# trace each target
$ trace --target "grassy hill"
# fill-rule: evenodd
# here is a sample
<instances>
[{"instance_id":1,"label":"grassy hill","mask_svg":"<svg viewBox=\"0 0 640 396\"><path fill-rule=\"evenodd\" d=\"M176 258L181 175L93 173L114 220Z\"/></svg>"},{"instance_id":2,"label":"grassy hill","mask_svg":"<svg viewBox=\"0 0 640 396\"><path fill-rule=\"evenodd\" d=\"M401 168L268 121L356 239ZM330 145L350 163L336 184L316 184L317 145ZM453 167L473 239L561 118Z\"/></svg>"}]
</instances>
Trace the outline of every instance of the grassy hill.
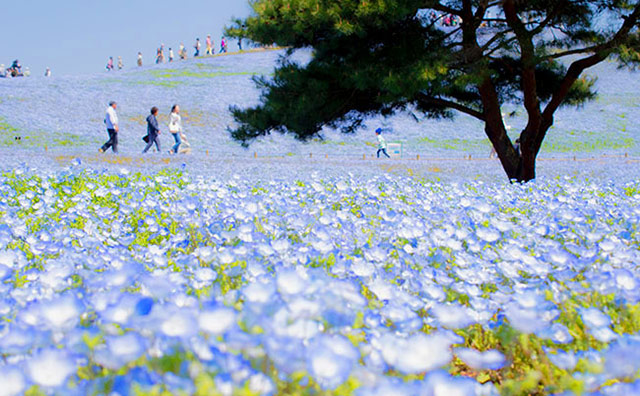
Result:
<instances>
[{"instance_id":1,"label":"grassy hill","mask_svg":"<svg viewBox=\"0 0 640 396\"><path fill-rule=\"evenodd\" d=\"M194 146L192 161L210 156L215 158L269 156L288 158L327 157L349 159L360 159L375 152L373 129L384 125L392 130L386 140L403 142L405 158L469 158L487 158L490 148L481 124L475 120L462 115L452 122L425 120L418 122L411 115L400 115L387 120L380 118L371 119L366 128L355 135L342 135L332 130L324 131L323 138L304 144L286 136L277 135L266 137L245 150L229 138L227 128L234 123L228 111L230 105L249 106L257 102L259 94L252 81L253 76L270 74L283 51L273 50L201 58L84 76L0 80L0 150L18 160L30 161L45 149L52 155L63 156L94 154L107 137L102 120L108 101L116 100L121 121L120 147L122 155L136 156L143 147L142 136L146 133L145 118L152 106L160 107L160 121L165 130L160 140L167 150L173 142L166 127L170 106L178 103L183 110L185 130ZM640 154L637 107L640 103L640 84L635 74L616 70L614 65L606 63L591 71L598 79L599 98L582 109L564 109L556 116L556 122L543 146L541 158L580 158L606 155L633 156ZM506 106L504 112L512 115L507 120L514 137L526 121L520 108ZM309 54L302 54L297 56L302 63Z\"/></svg>"}]
</instances>

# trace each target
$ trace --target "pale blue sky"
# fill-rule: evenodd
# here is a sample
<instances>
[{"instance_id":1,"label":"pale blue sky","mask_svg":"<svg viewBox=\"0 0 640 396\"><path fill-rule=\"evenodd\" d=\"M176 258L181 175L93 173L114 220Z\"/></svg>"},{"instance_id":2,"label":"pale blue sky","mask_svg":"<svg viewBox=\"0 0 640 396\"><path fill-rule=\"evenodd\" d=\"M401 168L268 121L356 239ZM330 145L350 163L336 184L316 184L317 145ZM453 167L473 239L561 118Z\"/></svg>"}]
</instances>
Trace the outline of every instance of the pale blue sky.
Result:
<instances>
[{"instance_id":1,"label":"pale blue sky","mask_svg":"<svg viewBox=\"0 0 640 396\"><path fill-rule=\"evenodd\" d=\"M0 62L8 66L16 58L25 66L29 66L34 75L42 75L48 66L54 75L81 74L91 74L104 71L109 56L122 56L126 69L134 66L138 50L143 53L144 61L147 65L154 61L156 48L163 42L166 49L172 47L177 56L177 48L182 41L188 49L190 58L193 54L193 46L197 37L203 42L210 33L218 49L224 25L229 25L232 17L246 17L250 11L248 0L74 0L53 1L31 0L3 1L1 8L0 29ZM236 40L229 42L229 51L236 51Z\"/></svg>"}]
</instances>

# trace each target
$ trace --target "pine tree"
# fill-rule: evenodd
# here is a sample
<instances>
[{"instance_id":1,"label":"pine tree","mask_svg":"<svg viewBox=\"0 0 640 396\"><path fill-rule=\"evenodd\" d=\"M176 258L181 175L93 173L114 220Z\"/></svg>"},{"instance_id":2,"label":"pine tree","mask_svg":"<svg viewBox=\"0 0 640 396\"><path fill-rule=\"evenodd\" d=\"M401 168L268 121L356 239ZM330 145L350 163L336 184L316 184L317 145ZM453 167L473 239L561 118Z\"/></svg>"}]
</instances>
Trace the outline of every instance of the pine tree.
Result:
<instances>
[{"instance_id":1,"label":"pine tree","mask_svg":"<svg viewBox=\"0 0 640 396\"><path fill-rule=\"evenodd\" d=\"M388 116L401 111L418 111L431 118L451 118L457 112L481 120L509 180L528 181L535 178L536 156L560 106L578 106L594 98L593 80L582 76L584 71L608 59L616 60L620 66L633 68L640 60L640 1L612 0L253 0L253 14L245 20L237 20L227 30L228 35L266 45L276 44L288 49L272 77L255 78L262 93L260 105L248 109L230 108L239 127L231 131L232 137L246 145L254 139L272 132L291 133L303 141L316 136L324 126L336 127L347 133L357 132L367 117L377 114ZM519 151L508 136L501 109L507 103L524 106L528 122L520 134ZM293 62L290 56L298 49L312 49L311 61L303 65ZM456 25L443 28L444 18Z\"/></svg>"}]
</instances>

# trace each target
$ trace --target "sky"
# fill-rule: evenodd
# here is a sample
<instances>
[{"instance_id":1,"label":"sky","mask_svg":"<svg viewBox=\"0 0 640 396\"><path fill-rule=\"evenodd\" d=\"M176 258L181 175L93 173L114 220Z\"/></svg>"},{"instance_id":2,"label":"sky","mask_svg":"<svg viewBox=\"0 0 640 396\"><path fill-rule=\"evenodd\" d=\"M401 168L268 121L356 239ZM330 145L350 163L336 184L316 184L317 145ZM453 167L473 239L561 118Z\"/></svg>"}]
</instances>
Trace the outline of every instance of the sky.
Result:
<instances>
[{"instance_id":1,"label":"sky","mask_svg":"<svg viewBox=\"0 0 640 396\"><path fill-rule=\"evenodd\" d=\"M17 58L24 67L29 67L33 75L43 74L48 66L54 75L80 75L104 72L110 55L117 64L117 57L122 56L125 68L134 67L138 51L142 52L144 63L149 64L155 61L156 50L161 44L173 48L177 58L177 49L182 41L188 49L188 55L192 58L196 37L204 44L207 34L211 34L217 49L225 26L231 24L232 18L244 18L250 14L249 0L72 0L49 1L39 0L17 0L2 3L0 21L0 63L7 67ZM231 40L228 45L229 51L236 51L237 41Z\"/></svg>"}]
</instances>

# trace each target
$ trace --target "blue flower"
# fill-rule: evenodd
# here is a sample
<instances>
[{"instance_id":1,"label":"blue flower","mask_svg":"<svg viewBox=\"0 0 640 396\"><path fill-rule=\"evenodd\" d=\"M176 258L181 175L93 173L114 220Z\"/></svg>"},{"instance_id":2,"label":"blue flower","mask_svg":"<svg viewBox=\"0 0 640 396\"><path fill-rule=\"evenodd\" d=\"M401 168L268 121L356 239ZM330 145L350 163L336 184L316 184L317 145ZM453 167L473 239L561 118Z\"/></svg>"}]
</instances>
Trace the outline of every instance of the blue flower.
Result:
<instances>
[{"instance_id":1,"label":"blue flower","mask_svg":"<svg viewBox=\"0 0 640 396\"><path fill-rule=\"evenodd\" d=\"M506 364L506 360L503 354L496 350L490 350L482 352L468 348L455 348L455 354L470 367L475 370L499 370Z\"/></svg>"},{"instance_id":2,"label":"blue flower","mask_svg":"<svg viewBox=\"0 0 640 396\"><path fill-rule=\"evenodd\" d=\"M347 380L359 357L357 350L351 344L348 339L340 336L320 336L312 342L309 348L307 361L309 372L314 379L325 389L334 389Z\"/></svg>"},{"instance_id":3,"label":"blue flower","mask_svg":"<svg viewBox=\"0 0 640 396\"><path fill-rule=\"evenodd\" d=\"M440 334L427 335L421 334L416 334L406 338L402 338L388 334L382 336L376 344L376 348L380 350L386 363L400 372L404 374L415 374L429 371L443 366L450 362L452 355L450 348L453 342L450 338Z\"/></svg>"},{"instance_id":4,"label":"blue flower","mask_svg":"<svg viewBox=\"0 0 640 396\"><path fill-rule=\"evenodd\" d=\"M44 387L58 387L64 384L65 380L77 370L76 365L70 355L63 350L51 349L46 349L38 352L27 361L27 371L31 379L34 383Z\"/></svg>"},{"instance_id":5,"label":"blue flower","mask_svg":"<svg viewBox=\"0 0 640 396\"><path fill-rule=\"evenodd\" d=\"M2 384L0 391L0 395L5 396L11 396L23 394L23 392L27 386L27 382L22 372L22 370L17 367L11 366L0 366L0 384Z\"/></svg>"}]
</instances>

